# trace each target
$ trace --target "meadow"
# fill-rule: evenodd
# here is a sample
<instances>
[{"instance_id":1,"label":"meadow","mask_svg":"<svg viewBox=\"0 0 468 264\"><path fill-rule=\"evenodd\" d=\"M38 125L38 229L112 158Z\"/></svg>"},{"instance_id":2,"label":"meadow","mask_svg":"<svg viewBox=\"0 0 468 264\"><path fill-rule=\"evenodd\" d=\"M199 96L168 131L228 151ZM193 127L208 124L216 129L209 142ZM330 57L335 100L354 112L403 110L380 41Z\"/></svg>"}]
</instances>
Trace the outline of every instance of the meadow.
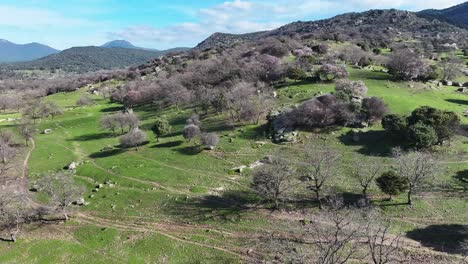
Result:
<instances>
[{"instance_id":1,"label":"meadow","mask_svg":"<svg viewBox=\"0 0 468 264\"><path fill-rule=\"evenodd\" d=\"M281 212L273 212L255 195L250 186L252 172L233 173L232 169L241 165L248 165L270 154L295 155L304 150L308 142L325 142L343 153L341 172L327 189L338 191L351 198L361 193L359 186L348 174L346 168L356 156L366 162L381 162L389 166L393 165L388 153L396 143L387 139L379 125L361 130L359 142L353 142L348 134L350 127L319 133L301 131L297 144L276 145L266 138L262 125L229 126L222 115L211 113L202 119L202 130L220 134L221 140L218 148L212 151L202 150L184 139L181 134L186 119L193 113L193 109L158 109L152 105L133 109L142 122L141 127L147 134L148 141L137 150L119 148L118 133L111 133L100 128L99 121L103 115L121 111L122 107L98 96L92 96L96 104L85 107L76 107L76 100L87 91L83 88L74 92L51 95L45 99L53 101L65 110L64 115L38 122L39 131L52 128L51 134L37 134L34 139L35 146L28 164L30 185L45 175L59 171L72 162L80 163L74 175L75 181L87 188L84 197L88 205L76 208L70 221L65 223L27 226L17 243L0 243L0 263L54 263L58 262L85 263L232 263L247 262L257 256L265 257L257 243L270 232L288 232L288 221L299 221L289 212L318 210L315 204L306 200L313 197L309 190L298 190L306 202L288 205ZM374 185L369 192L374 202L394 223L394 233L403 232L422 246L408 249L413 251L446 256L452 246L467 236L460 231L468 221L468 206L466 193L468 173L468 140L460 133L448 145L435 147L445 169L432 183L434 187L418 194L413 207L397 204L405 202L405 195L397 196L391 203ZM468 95L457 93L454 87L439 87L407 82L394 82L388 73L363 69L350 69L350 79L364 81L369 89L368 95L383 98L392 113L408 114L417 107L427 105L456 112L461 116L468 107ZM319 92L325 93L333 91L334 84L321 83L292 82L277 88L280 104L285 106L299 103L312 97ZM157 141L150 129L155 118L166 115L173 127L173 132ZM43 203L48 199L39 192L34 199ZM95 186L111 181L113 186L106 184L98 192L94 192ZM2 122L4 128L13 130L14 123ZM265 141L265 146L256 147L256 141ZM462 116L462 124L468 124L468 119ZM0 115L0 119L16 115Z\"/></svg>"}]
</instances>

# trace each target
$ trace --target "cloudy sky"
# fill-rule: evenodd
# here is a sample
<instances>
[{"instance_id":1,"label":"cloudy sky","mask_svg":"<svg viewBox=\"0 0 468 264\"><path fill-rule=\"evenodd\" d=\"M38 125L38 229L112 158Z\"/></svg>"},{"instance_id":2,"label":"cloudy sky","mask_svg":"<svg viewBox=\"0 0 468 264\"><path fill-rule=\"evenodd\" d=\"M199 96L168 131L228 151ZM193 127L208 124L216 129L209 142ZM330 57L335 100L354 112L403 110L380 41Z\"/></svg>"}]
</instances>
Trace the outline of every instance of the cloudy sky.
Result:
<instances>
[{"instance_id":1,"label":"cloudy sky","mask_svg":"<svg viewBox=\"0 0 468 264\"><path fill-rule=\"evenodd\" d=\"M58 49L65 49L73 46L100 45L110 40L125 39L138 46L162 49L184 46L194 46L205 38L215 32L242 33L272 29L290 22L312 20L327 18L341 13L380 8L395 8L415 11L431 8L444 8L464 2L466 0L223 0L73 0L0 0L0 39L6 39L16 43L40 42Z\"/></svg>"}]
</instances>

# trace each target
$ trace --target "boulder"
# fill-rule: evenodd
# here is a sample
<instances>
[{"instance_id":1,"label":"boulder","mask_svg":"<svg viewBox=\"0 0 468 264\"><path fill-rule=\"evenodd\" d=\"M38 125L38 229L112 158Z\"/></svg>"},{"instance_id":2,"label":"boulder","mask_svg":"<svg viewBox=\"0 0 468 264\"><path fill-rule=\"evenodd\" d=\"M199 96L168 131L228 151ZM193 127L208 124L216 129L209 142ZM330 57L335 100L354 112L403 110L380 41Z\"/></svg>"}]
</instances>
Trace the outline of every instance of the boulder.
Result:
<instances>
[{"instance_id":1,"label":"boulder","mask_svg":"<svg viewBox=\"0 0 468 264\"><path fill-rule=\"evenodd\" d=\"M75 170L77 168L78 164L75 162L70 163L67 167L67 169L71 170Z\"/></svg>"},{"instance_id":2,"label":"boulder","mask_svg":"<svg viewBox=\"0 0 468 264\"><path fill-rule=\"evenodd\" d=\"M268 155L266 156L262 159L262 161L263 163L268 164L272 164L273 162L273 156L269 155Z\"/></svg>"}]
</instances>

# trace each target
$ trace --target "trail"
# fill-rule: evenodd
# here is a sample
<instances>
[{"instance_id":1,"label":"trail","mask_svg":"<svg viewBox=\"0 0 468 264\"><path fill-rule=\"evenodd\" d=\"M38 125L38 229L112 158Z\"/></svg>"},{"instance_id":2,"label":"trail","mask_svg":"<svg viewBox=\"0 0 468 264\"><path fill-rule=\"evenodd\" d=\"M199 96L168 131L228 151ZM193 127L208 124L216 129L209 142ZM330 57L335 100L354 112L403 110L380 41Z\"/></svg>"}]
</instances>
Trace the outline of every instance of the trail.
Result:
<instances>
[{"instance_id":1,"label":"trail","mask_svg":"<svg viewBox=\"0 0 468 264\"><path fill-rule=\"evenodd\" d=\"M252 258L246 256L245 249L228 249L224 247L215 246L206 244L199 242L193 241L186 239L180 238L169 233L170 232L161 225L157 224L151 224L151 228L146 227L142 225L135 223L127 223L124 225L119 221L113 221L88 215L79 212L76 216L78 221L103 227L110 227L122 230L142 232L156 233L176 241L189 244L212 249L224 252L235 256L241 259L246 260L252 260Z\"/></svg>"}]
</instances>

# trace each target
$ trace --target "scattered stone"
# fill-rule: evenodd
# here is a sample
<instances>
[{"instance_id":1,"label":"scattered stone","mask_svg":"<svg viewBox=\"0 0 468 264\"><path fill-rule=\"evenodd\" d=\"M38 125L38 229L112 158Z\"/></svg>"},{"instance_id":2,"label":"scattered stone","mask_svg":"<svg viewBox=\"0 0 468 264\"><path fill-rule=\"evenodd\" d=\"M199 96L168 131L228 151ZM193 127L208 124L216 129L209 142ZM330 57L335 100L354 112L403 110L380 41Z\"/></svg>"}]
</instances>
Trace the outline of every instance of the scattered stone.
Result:
<instances>
[{"instance_id":1,"label":"scattered stone","mask_svg":"<svg viewBox=\"0 0 468 264\"><path fill-rule=\"evenodd\" d=\"M263 163L268 164L272 164L273 162L273 156L269 155L268 155L264 157L262 161Z\"/></svg>"},{"instance_id":2,"label":"scattered stone","mask_svg":"<svg viewBox=\"0 0 468 264\"><path fill-rule=\"evenodd\" d=\"M85 199L83 198L79 198L76 202L75 200L75 204L81 206L85 205Z\"/></svg>"},{"instance_id":3,"label":"scattered stone","mask_svg":"<svg viewBox=\"0 0 468 264\"><path fill-rule=\"evenodd\" d=\"M258 167L262 166L265 164L261 161L257 161L249 165L249 169L254 169Z\"/></svg>"},{"instance_id":4,"label":"scattered stone","mask_svg":"<svg viewBox=\"0 0 468 264\"><path fill-rule=\"evenodd\" d=\"M457 92L464 93L466 92L468 88L464 87L461 87L457 89Z\"/></svg>"},{"instance_id":5,"label":"scattered stone","mask_svg":"<svg viewBox=\"0 0 468 264\"><path fill-rule=\"evenodd\" d=\"M94 195L90 195L88 196L90 199L94 198Z\"/></svg>"},{"instance_id":6,"label":"scattered stone","mask_svg":"<svg viewBox=\"0 0 468 264\"><path fill-rule=\"evenodd\" d=\"M37 185L33 185L29 190L29 191L34 192L38 192L39 188L39 186Z\"/></svg>"},{"instance_id":7,"label":"scattered stone","mask_svg":"<svg viewBox=\"0 0 468 264\"><path fill-rule=\"evenodd\" d=\"M99 189L96 188L91 191L93 192L99 192Z\"/></svg>"},{"instance_id":8,"label":"scattered stone","mask_svg":"<svg viewBox=\"0 0 468 264\"><path fill-rule=\"evenodd\" d=\"M109 184L109 188L114 188L115 186L115 184Z\"/></svg>"},{"instance_id":9,"label":"scattered stone","mask_svg":"<svg viewBox=\"0 0 468 264\"><path fill-rule=\"evenodd\" d=\"M75 170L77 168L78 164L75 162L70 163L67 167L67 169L71 170Z\"/></svg>"},{"instance_id":10,"label":"scattered stone","mask_svg":"<svg viewBox=\"0 0 468 264\"><path fill-rule=\"evenodd\" d=\"M43 132L43 134L48 134L52 133L52 129L45 129Z\"/></svg>"},{"instance_id":11,"label":"scattered stone","mask_svg":"<svg viewBox=\"0 0 468 264\"><path fill-rule=\"evenodd\" d=\"M467 117L468 117L468 109L465 109L463 113L464 116Z\"/></svg>"},{"instance_id":12,"label":"scattered stone","mask_svg":"<svg viewBox=\"0 0 468 264\"><path fill-rule=\"evenodd\" d=\"M95 187L99 189L104 187L104 185L102 184L100 184Z\"/></svg>"},{"instance_id":13,"label":"scattered stone","mask_svg":"<svg viewBox=\"0 0 468 264\"><path fill-rule=\"evenodd\" d=\"M238 167L232 169L232 171L238 173L242 173L247 167L248 166L242 165Z\"/></svg>"}]
</instances>

